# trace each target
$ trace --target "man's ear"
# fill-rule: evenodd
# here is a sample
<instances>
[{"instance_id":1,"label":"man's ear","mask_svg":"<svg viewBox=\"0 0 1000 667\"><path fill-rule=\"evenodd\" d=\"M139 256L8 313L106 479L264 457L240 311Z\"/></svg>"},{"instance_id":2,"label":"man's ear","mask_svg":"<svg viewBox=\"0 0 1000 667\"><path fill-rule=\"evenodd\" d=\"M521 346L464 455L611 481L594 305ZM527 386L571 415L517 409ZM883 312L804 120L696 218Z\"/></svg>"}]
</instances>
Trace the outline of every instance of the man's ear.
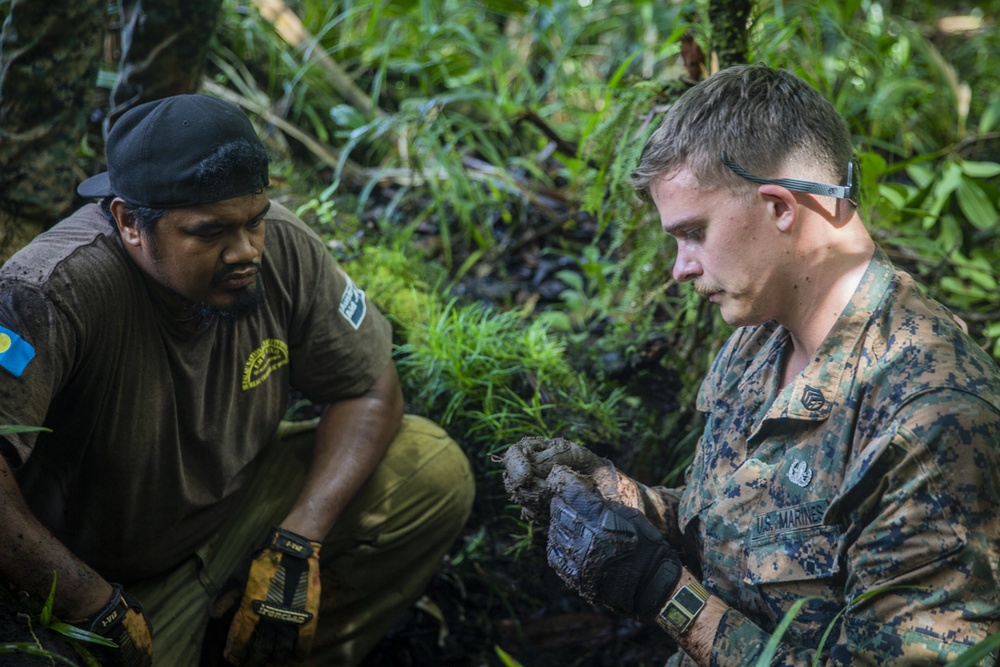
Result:
<instances>
[{"instance_id":1,"label":"man's ear","mask_svg":"<svg viewBox=\"0 0 1000 667\"><path fill-rule=\"evenodd\" d=\"M133 247L139 247L141 244L141 238L140 233L127 209L125 201L120 198L114 198L110 204L110 210L115 220L122 239L127 244Z\"/></svg>"},{"instance_id":2,"label":"man's ear","mask_svg":"<svg viewBox=\"0 0 1000 667\"><path fill-rule=\"evenodd\" d=\"M798 216L798 203L793 193L786 188L773 184L765 184L758 187L758 193L764 198L767 205L769 214L780 232L787 233L793 228Z\"/></svg>"}]
</instances>

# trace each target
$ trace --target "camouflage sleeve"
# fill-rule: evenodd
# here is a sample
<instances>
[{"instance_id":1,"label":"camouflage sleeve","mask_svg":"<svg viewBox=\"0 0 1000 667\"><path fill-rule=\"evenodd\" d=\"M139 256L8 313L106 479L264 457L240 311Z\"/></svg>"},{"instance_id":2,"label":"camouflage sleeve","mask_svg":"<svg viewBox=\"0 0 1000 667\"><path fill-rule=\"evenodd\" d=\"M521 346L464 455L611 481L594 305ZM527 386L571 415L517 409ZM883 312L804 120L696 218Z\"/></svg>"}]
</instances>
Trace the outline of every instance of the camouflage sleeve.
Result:
<instances>
[{"instance_id":1,"label":"camouflage sleeve","mask_svg":"<svg viewBox=\"0 0 1000 667\"><path fill-rule=\"evenodd\" d=\"M811 665L818 648L823 665L928 665L948 663L977 642L1000 631L1000 584L997 565L1000 554L1000 453L1000 414L994 406L959 390L936 390L909 402L899 410L887 434L889 443L866 469L872 473L856 478L831 501L831 509L840 502L844 526L840 547L844 579L843 613L835 619L826 645L803 648L782 642L770 665ZM753 665L772 636L733 609L720 620L712 652L712 665ZM979 664L996 665L996 655Z\"/></svg>"}]
</instances>

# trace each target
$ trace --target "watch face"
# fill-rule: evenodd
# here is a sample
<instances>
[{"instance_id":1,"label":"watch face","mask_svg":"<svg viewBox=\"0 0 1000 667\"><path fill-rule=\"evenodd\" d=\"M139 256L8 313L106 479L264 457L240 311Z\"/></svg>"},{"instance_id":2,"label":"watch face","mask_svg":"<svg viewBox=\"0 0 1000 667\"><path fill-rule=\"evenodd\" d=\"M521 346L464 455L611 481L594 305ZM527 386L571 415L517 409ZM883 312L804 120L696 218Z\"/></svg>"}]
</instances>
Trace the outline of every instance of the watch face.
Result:
<instances>
[{"instance_id":1,"label":"watch face","mask_svg":"<svg viewBox=\"0 0 1000 667\"><path fill-rule=\"evenodd\" d=\"M704 603L705 602L688 588L684 587L674 595L674 600L683 607L692 613L701 608Z\"/></svg>"},{"instance_id":2,"label":"watch face","mask_svg":"<svg viewBox=\"0 0 1000 667\"><path fill-rule=\"evenodd\" d=\"M684 627L686 623L690 620L689 616L675 606L671 605L662 613L663 620L678 628Z\"/></svg>"}]
</instances>

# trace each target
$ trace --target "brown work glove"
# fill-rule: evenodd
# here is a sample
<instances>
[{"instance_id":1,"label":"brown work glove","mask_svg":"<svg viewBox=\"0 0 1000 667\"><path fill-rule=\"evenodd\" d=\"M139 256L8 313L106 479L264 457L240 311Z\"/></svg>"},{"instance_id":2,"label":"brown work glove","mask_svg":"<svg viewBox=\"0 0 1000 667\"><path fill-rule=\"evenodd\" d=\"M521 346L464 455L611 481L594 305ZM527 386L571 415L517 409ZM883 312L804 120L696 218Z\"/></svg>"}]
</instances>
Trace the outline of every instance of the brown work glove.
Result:
<instances>
[{"instance_id":1,"label":"brown work glove","mask_svg":"<svg viewBox=\"0 0 1000 667\"><path fill-rule=\"evenodd\" d=\"M149 667L153 666L151 626L138 601L132 596L124 591L120 584L112 583L113 593L105 607L90 621L85 624L84 628L116 643L117 648L90 648L103 667Z\"/></svg>"},{"instance_id":2,"label":"brown work glove","mask_svg":"<svg viewBox=\"0 0 1000 667\"><path fill-rule=\"evenodd\" d=\"M537 437L525 437L508 448L501 461L504 465L504 484L513 501L521 505L523 518L545 525L548 521L552 490L547 479L554 466L563 466L590 479L594 489L604 498L637 509L648 517L660 531L665 531L668 521L669 511L662 496L619 471L609 460L599 457L588 449L563 438L548 439Z\"/></svg>"},{"instance_id":3,"label":"brown work glove","mask_svg":"<svg viewBox=\"0 0 1000 667\"><path fill-rule=\"evenodd\" d=\"M320 595L319 553L321 545L284 529L274 528L252 560L243 597L229 631L224 657L232 664L251 667L278 662L293 657L303 658L309 653L317 629Z\"/></svg>"},{"instance_id":4,"label":"brown work glove","mask_svg":"<svg viewBox=\"0 0 1000 667\"><path fill-rule=\"evenodd\" d=\"M552 494L547 549L547 562L566 584L590 602L602 604L621 614L645 620L653 619L665 603L680 577L682 566L678 555L653 525L637 509L603 498L591 485L590 480L567 468L555 466L548 479Z\"/></svg>"}]
</instances>

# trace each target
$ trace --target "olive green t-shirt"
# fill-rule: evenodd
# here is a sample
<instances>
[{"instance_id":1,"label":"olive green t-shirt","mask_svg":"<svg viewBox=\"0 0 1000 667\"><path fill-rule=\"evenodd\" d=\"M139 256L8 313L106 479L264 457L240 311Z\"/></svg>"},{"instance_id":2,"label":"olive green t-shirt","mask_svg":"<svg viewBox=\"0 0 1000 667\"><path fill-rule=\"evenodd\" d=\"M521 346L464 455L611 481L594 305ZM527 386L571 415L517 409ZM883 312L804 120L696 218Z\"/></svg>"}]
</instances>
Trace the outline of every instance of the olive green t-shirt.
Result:
<instances>
[{"instance_id":1,"label":"olive green t-shirt","mask_svg":"<svg viewBox=\"0 0 1000 667\"><path fill-rule=\"evenodd\" d=\"M259 312L240 320L215 319L195 332L175 322L145 276L127 256L118 237L95 205L86 206L30 244L0 269L0 333L18 358L0 356L0 424L45 425L52 433L12 435L0 443L32 511L68 548L108 579L126 582L165 571L180 562L216 530L234 508L262 450L284 415L291 387L319 404L364 394L391 360L391 328L333 258L318 237L285 208L274 202L266 218L265 246L259 275L266 295Z\"/></svg>"}]
</instances>

